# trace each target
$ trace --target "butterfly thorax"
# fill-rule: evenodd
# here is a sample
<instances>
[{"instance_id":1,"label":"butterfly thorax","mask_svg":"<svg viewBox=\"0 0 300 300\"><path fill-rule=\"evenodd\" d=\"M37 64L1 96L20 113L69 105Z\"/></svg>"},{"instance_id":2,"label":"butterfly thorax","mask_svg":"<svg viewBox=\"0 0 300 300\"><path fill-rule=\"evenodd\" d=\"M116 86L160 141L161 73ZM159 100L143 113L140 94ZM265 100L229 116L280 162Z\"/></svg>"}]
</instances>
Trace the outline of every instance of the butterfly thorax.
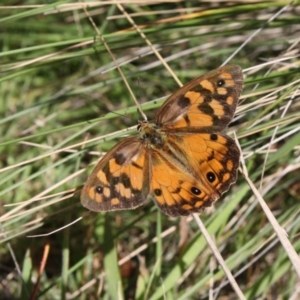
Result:
<instances>
[{"instance_id":1,"label":"butterfly thorax","mask_svg":"<svg viewBox=\"0 0 300 300\"><path fill-rule=\"evenodd\" d=\"M148 121L140 121L138 125L139 134L140 138L143 142L143 143L148 145L148 147L160 148L164 146L166 138L166 134L159 130L161 129L154 123L149 123Z\"/></svg>"}]
</instances>

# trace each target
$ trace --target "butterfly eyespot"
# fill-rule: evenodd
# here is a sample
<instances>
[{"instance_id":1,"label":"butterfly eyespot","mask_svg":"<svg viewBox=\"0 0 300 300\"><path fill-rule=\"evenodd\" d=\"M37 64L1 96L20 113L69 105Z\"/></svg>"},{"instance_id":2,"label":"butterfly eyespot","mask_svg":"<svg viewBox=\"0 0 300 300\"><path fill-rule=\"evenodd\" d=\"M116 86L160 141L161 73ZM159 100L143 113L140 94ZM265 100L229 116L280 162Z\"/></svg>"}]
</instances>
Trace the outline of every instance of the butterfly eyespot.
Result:
<instances>
[{"instance_id":1,"label":"butterfly eyespot","mask_svg":"<svg viewBox=\"0 0 300 300\"><path fill-rule=\"evenodd\" d=\"M212 141L216 141L218 138L217 134L212 134L211 133L210 138Z\"/></svg>"},{"instance_id":2,"label":"butterfly eyespot","mask_svg":"<svg viewBox=\"0 0 300 300\"><path fill-rule=\"evenodd\" d=\"M208 181L212 183L213 182L215 181L216 177L214 173L210 172L208 172L206 176L207 176Z\"/></svg>"},{"instance_id":3,"label":"butterfly eyespot","mask_svg":"<svg viewBox=\"0 0 300 300\"><path fill-rule=\"evenodd\" d=\"M161 196L162 194L162 193L161 189L155 189L154 192L156 196Z\"/></svg>"},{"instance_id":4,"label":"butterfly eyespot","mask_svg":"<svg viewBox=\"0 0 300 300\"><path fill-rule=\"evenodd\" d=\"M192 186L191 191L194 195L200 195L201 194L201 190L195 187L193 187Z\"/></svg>"},{"instance_id":5,"label":"butterfly eyespot","mask_svg":"<svg viewBox=\"0 0 300 300\"><path fill-rule=\"evenodd\" d=\"M222 79L219 79L217 83L218 87L223 87L221 86L225 85L225 80L221 78Z\"/></svg>"},{"instance_id":6,"label":"butterfly eyespot","mask_svg":"<svg viewBox=\"0 0 300 300\"><path fill-rule=\"evenodd\" d=\"M103 187L99 186L96 186L95 188L95 192L98 194L102 194L103 192Z\"/></svg>"}]
</instances>

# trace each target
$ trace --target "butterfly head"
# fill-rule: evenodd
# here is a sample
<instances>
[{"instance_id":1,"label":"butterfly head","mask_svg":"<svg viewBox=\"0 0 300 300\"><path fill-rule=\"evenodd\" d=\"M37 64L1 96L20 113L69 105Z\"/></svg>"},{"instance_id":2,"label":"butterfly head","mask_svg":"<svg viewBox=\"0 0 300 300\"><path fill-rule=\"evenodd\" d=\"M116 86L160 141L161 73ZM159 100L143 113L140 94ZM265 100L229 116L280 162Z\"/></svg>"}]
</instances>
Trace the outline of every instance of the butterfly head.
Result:
<instances>
[{"instance_id":1,"label":"butterfly head","mask_svg":"<svg viewBox=\"0 0 300 300\"><path fill-rule=\"evenodd\" d=\"M139 135L142 142L149 145L150 147L159 148L163 146L166 138L164 133L160 131L160 129L156 124L147 122L148 121L140 121L138 125Z\"/></svg>"}]
</instances>

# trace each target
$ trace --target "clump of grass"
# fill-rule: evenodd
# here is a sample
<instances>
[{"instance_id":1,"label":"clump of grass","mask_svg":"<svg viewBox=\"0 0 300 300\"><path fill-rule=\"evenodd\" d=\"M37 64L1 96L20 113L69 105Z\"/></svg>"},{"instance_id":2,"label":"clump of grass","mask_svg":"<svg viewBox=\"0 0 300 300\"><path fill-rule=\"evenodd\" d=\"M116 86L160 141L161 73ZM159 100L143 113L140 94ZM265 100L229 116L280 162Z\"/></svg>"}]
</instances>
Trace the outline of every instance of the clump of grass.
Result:
<instances>
[{"instance_id":1,"label":"clump of grass","mask_svg":"<svg viewBox=\"0 0 300 300\"><path fill-rule=\"evenodd\" d=\"M138 210L103 214L86 213L80 204L78 191L102 153L108 150L121 138L133 133L137 121L142 118L116 65L121 69L143 111L150 119L166 97L177 89L176 76L184 83L222 64L238 49L231 62L241 65L245 74L245 86L236 115L227 133L235 132L241 147L249 178L253 182L280 225L285 229L295 251L299 253L299 145L299 3L267 2L241 2L219 4L186 1L170 3L91 3L83 10L83 3L58 2L50 5L4 7L0 8L0 21L2 34L0 107L2 136L0 140L1 220L2 237L1 260L2 268L0 298L33 299L95 299L99 298L126 299L191 299L208 298L210 293L216 297L231 299L236 295L206 242L195 221L190 218L170 218L160 213L151 202ZM241 289L247 299L266 298L279 295L284 299L297 297L295 288L298 278L286 250L257 200L257 196L241 174L237 183L210 209L201 214L201 218ZM50 233L67 225L79 217L84 217L81 221L52 234L31 238L27 236ZM88 17L91 17L101 35L96 30ZM41 261L46 265L40 269Z\"/></svg>"}]
</instances>

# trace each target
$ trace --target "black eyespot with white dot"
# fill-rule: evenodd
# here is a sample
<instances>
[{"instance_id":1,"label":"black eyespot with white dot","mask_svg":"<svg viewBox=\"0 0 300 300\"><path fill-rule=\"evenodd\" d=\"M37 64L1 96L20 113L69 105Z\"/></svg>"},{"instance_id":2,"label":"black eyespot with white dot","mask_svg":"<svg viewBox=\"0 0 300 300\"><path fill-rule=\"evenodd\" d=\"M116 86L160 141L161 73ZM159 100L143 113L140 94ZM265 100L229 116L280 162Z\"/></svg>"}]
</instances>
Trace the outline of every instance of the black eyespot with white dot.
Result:
<instances>
[{"instance_id":1,"label":"black eyespot with white dot","mask_svg":"<svg viewBox=\"0 0 300 300\"><path fill-rule=\"evenodd\" d=\"M98 194L102 194L103 192L103 187L99 186L96 186L95 188L95 192Z\"/></svg>"},{"instance_id":2,"label":"black eyespot with white dot","mask_svg":"<svg viewBox=\"0 0 300 300\"><path fill-rule=\"evenodd\" d=\"M206 175L207 178L210 183L211 181L211 183L215 181L216 179L216 177L214 173L212 172L208 172Z\"/></svg>"},{"instance_id":3,"label":"black eyespot with white dot","mask_svg":"<svg viewBox=\"0 0 300 300\"><path fill-rule=\"evenodd\" d=\"M212 134L211 133L210 138L212 141L216 141L218 138L217 134Z\"/></svg>"},{"instance_id":4,"label":"black eyespot with white dot","mask_svg":"<svg viewBox=\"0 0 300 300\"><path fill-rule=\"evenodd\" d=\"M201 190L196 187L193 187L192 186L191 191L194 195L200 195L201 194Z\"/></svg>"},{"instance_id":5,"label":"black eyespot with white dot","mask_svg":"<svg viewBox=\"0 0 300 300\"><path fill-rule=\"evenodd\" d=\"M221 87L225 85L225 80L222 78L220 78L217 83L218 87Z\"/></svg>"},{"instance_id":6,"label":"black eyespot with white dot","mask_svg":"<svg viewBox=\"0 0 300 300\"><path fill-rule=\"evenodd\" d=\"M162 193L161 189L155 189L154 192L156 196L161 196L162 194Z\"/></svg>"}]
</instances>

